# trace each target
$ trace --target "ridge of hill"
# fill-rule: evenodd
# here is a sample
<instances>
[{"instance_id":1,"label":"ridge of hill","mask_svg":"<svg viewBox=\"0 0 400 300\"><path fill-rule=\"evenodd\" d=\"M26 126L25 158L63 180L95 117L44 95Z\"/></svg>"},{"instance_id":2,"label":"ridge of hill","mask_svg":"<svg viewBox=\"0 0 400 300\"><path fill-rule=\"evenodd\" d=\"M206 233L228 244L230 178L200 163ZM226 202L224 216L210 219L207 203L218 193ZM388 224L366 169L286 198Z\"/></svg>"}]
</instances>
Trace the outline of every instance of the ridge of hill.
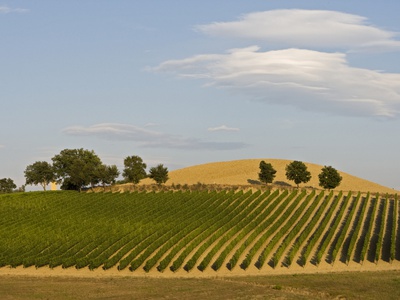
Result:
<instances>
[{"instance_id":1,"label":"ridge of hill","mask_svg":"<svg viewBox=\"0 0 400 300\"><path fill-rule=\"evenodd\" d=\"M165 185L189 184L190 185L198 183L208 184L229 185L247 185L258 182L259 164L262 160L272 164L276 172L275 183L285 186L295 186L295 184L287 179L285 175L285 167L293 160L277 159L271 159L266 158L262 159L249 159L215 162L208 163L187 167L169 172L169 179ZM390 193L398 193L399 191L381 185L349 174L338 170L343 178L340 186L335 190L352 191L369 192ZM316 164L304 162L311 173L312 177L308 183L299 185L305 187L320 188L318 176L323 166ZM141 184L151 184L155 182L150 179L141 180Z\"/></svg>"}]
</instances>

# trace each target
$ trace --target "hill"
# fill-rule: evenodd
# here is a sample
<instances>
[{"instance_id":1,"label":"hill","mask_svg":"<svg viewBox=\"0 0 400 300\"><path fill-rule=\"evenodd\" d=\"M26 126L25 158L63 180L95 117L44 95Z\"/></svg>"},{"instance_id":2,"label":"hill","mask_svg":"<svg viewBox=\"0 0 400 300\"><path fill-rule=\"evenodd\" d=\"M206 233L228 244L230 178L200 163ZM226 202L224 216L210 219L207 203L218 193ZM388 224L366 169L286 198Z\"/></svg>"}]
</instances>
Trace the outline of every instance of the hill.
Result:
<instances>
[{"instance_id":1,"label":"hill","mask_svg":"<svg viewBox=\"0 0 400 300\"><path fill-rule=\"evenodd\" d=\"M288 181L285 175L285 168L292 160L274 159L246 159L244 160L237 160L221 162L216 162L197 165L180 169L169 172L169 179L166 185L179 184L195 184L199 182L206 184L233 185L247 185L258 181L259 164L261 160L271 163L277 172L275 182L284 186L295 185L293 182ZM397 193L398 191L392 189L364 179L342 172L338 170L343 178L341 185L336 190L351 191L388 193ZM307 187L319 188L318 174L320 173L323 166L316 164L305 162L313 178L306 184L300 187L308 186ZM141 181L141 184L150 184L154 182L149 179Z\"/></svg>"}]
</instances>

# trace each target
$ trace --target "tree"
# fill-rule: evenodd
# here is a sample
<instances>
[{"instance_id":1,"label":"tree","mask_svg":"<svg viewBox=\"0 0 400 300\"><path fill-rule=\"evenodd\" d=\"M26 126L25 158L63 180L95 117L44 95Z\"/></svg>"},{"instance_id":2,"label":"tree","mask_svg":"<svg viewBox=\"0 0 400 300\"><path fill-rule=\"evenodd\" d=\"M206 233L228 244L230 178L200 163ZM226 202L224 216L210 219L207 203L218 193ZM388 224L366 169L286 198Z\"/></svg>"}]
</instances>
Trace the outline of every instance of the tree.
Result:
<instances>
[{"instance_id":1,"label":"tree","mask_svg":"<svg viewBox=\"0 0 400 300\"><path fill-rule=\"evenodd\" d=\"M102 184L105 191L105 186L108 185L115 184L117 178L120 174L116 165L106 166L108 165L102 165L97 169L99 180Z\"/></svg>"},{"instance_id":2,"label":"tree","mask_svg":"<svg viewBox=\"0 0 400 300\"><path fill-rule=\"evenodd\" d=\"M265 161L261 161L259 165L260 171L258 175L261 182L268 184L268 183L272 183L275 177L276 172L277 172L270 163L266 163Z\"/></svg>"},{"instance_id":3,"label":"tree","mask_svg":"<svg viewBox=\"0 0 400 300\"><path fill-rule=\"evenodd\" d=\"M149 172L149 177L156 181L156 183L160 185L164 183L169 179L167 167L164 167L163 164L160 164L155 167L152 167Z\"/></svg>"},{"instance_id":4,"label":"tree","mask_svg":"<svg viewBox=\"0 0 400 300\"><path fill-rule=\"evenodd\" d=\"M25 185L22 185L15 190L13 191L16 192L25 192Z\"/></svg>"},{"instance_id":5,"label":"tree","mask_svg":"<svg viewBox=\"0 0 400 300\"><path fill-rule=\"evenodd\" d=\"M123 176L126 180L127 181L136 184L140 182L140 180L146 178L147 175L145 170L147 166L139 156L129 156L124 159L124 165Z\"/></svg>"},{"instance_id":6,"label":"tree","mask_svg":"<svg viewBox=\"0 0 400 300\"><path fill-rule=\"evenodd\" d=\"M336 169L330 166L325 166L321 169L321 173L318 175L319 179L319 185L325 189L333 189L340 185L342 178L342 177Z\"/></svg>"},{"instance_id":7,"label":"tree","mask_svg":"<svg viewBox=\"0 0 400 300\"><path fill-rule=\"evenodd\" d=\"M286 166L286 176L288 180L294 181L298 188L300 183L307 183L311 178L311 174L307 169L307 167L303 162L299 161L294 161L292 162Z\"/></svg>"},{"instance_id":8,"label":"tree","mask_svg":"<svg viewBox=\"0 0 400 300\"><path fill-rule=\"evenodd\" d=\"M82 149L65 149L60 152L60 154L56 155L52 158L53 162L53 166L59 183L62 183L61 189L71 189L80 191L85 186L89 185L92 187L100 181L98 174L98 170L102 164L100 158L92 151L87 150L80 148Z\"/></svg>"},{"instance_id":9,"label":"tree","mask_svg":"<svg viewBox=\"0 0 400 300\"><path fill-rule=\"evenodd\" d=\"M43 188L45 192L46 190L46 186L50 183L56 180L56 176L54 172L54 170L51 164L45 161L38 161L30 165L27 166L25 172L26 184L31 185L33 184L36 185L40 184Z\"/></svg>"},{"instance_id":10,"label":"tree","mask_svg":"<svg viewBox=\"0 0 400 300\"><path fill-rule=\"evenodd\" d=\"M15 188L17 187L12 179L8 178L2 178L4 179L0 179L0 193L12 193Z\"/></svg>"}]
</instances>

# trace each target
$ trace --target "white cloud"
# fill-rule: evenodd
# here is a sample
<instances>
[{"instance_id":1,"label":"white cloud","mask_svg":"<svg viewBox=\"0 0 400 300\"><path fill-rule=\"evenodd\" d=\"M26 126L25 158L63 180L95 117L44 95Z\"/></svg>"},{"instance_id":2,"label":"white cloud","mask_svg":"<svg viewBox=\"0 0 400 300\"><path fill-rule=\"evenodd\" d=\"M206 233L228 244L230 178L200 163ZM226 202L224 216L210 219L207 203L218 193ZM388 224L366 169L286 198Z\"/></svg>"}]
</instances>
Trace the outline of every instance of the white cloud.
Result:
<instances>
[{"instance_id":1,"label":"white cloud","mask_svg":"<svg viewBox=\"0 0 400 300\"><path fill-rule=\"evenodd\" d=\"M0 145L0 149L4 148L5 146L4 145Z\"/></svg>"},{"instance_id":2,"label":"white cloud","mask_svg":"<svg viewBox=\"0 0 400 300\"><path fill-rule=\"evenodd\" d=\"M114 140L129 141L136 142L140 147L157 148L195 149L214 150L223 150L240 149L246 147L246 144L239 142L223 142L203 141L198 139L185 137L158 132L127 124L107 123L101 123L89 127L77 126L68 127L63 130L63 133L73 136L95 136L103 139Z\"/></svg>"},{"instance_id":3,"label":"white cloud","mask_svg":"<svg viewBox=\"0 0 400 300\"><path fill-rule=\"evenodd\" d=\"M17 13L25 13L30 11L28 9L16 8L11 8L7 6L3 5L1 5L0 8L0 14Z\"/></svg>"},{"instance_id":4,"label":"white cloud","mask_svg":"<svg viewBox=\"0 0 400 300\"><path fill-rule=\"evenodd\" d=\"M196 26L198 30L208 35L219 37L238 38L251 40L259 44L273 44L287 47L306 48L314 48L326 47L336 49L348 49L358 51L367 51L400 50L400 41L395 39L397 33L384 30L367 23L367 18L356 15L334 11L316 10L286 9L282 10L275 10L251 13L243 15L238 21L228 22L216 22L211 24Z\"/></svg>"},{"instance_id":5,"label":"white cloud","mask_svg":"<svg viewBox=\"0 0 400 300\"><path fill-rule=\"evenodd\" d=\"M245 48L233 49L224 54L200 55L180 60L172 60L164 62L152 70L163 72L171 72L183 77L207 79L210 85L237 90L255 99L269 103L294 106L310 111L322 111L335 114L386 117L398 117L400 112L400 74L394 73L390 74L372 70L351 67L347 64L346 55L342 53L329 53L300 49L291 49L263 52L256 46Z\"/></svg>"},{"instance_id":6,"label":"white cloud","mask_svg":"<svg viewBox=\"0 0 400 300\"><path fill-rule=\"evenodd\" d=\"M234 131L236 132L240 130L241 129L237 128L229 127L225 125L220 125L222 126L208 128L208 131L212 132L219 131Z\"/></svg>"}]
</instances>

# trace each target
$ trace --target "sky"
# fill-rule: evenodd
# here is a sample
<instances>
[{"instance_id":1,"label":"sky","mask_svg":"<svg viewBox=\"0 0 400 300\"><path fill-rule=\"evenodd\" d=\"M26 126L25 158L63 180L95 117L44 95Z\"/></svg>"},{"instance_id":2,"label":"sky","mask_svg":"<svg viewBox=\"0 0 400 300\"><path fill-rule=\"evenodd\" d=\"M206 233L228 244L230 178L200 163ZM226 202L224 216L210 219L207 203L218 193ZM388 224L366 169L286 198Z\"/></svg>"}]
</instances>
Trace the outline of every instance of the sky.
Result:
<instances>
[{"instance_id":1,"label":"sky","mask_svg":"<svg viewBox=\"0 0 400 300\"><path fill-rule=\"evenodd\" d=\"M149 167L162 163L170 170L211 162L256 158L280 158L333 166L338 170L400 190L400 20L400 0L343 0L327 1L313 0L226 0L212 1L156 0L108 1L104 0L36 1L0 0L0 178L12 178L19 187L25 183L24 169L35 161L48 161L62 150L80 148L92 150L107 164L116 164L122 172L124 157L139 155Z\"/></svg>"}]
</instances>

